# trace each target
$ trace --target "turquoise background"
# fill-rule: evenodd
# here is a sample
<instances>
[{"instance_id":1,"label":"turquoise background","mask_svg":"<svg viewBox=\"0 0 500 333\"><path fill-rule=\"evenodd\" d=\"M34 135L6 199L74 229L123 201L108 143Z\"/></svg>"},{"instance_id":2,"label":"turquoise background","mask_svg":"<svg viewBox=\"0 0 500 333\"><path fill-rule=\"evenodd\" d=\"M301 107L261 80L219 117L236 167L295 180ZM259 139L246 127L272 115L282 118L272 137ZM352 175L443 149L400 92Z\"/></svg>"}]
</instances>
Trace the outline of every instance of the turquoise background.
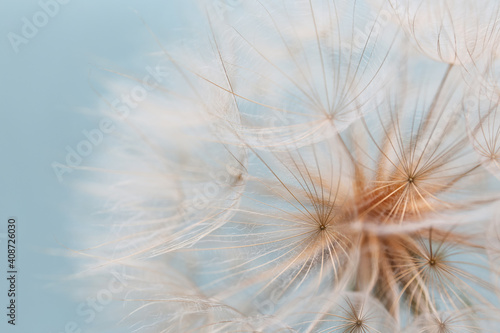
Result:
<instances>
[{"instance_id":1,"label":"turquoise background","mask_svg":"<svg viewBox=\"0 0 500 333\"><path fill-rule=\"evenodd\" d=\"M96 114L81 111L97 109L99 98L92 88L93 76L92 71L98 66L120 69L124 71L155 64L145 62L142 57L148 52L159 51L158 46L139 17L143 18L156 34L166 40L177 38L186 26L194 24L185 1L101 0L74 0L60 6L58 13L48 21L28 43L19 45L19 52L15 53L8 38L10 31L22 36L23 17L29 19L42 9L35 0L11 1L1 0L0 5L0 106L0 149L2 156L0 163L0 235L6 233L8 216L18 217L18 264L19 268L17 323L15 327L6 324L7 285L5 277L7 258L5 237L0 239L0 332L42 333L64 333L67 322L75 321L83 332L95 331L91 323L87 325L75 311L81 300L75 298L63 277L74 271L73 261L61 244L71 247L74 242L74 225L89 218L95 208L91 202L75 201L75 184L86 177L85 172L77 170L64 176L63 182L59 182L50 164L55 161L64 163L67 145L73 147L84 138L81 131L97 127ZM94 148L95 151L106 149L104 144Z\"/></svg>"}]
</instances>

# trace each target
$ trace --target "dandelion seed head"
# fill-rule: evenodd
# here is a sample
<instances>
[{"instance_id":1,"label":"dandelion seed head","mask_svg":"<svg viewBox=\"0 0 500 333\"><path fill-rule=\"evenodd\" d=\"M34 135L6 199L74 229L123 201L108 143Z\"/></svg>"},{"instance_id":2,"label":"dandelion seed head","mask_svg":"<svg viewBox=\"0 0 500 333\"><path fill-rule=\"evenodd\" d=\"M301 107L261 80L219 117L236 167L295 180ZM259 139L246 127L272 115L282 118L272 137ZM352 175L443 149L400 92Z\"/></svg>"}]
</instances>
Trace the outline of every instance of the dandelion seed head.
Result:
<instances>
[{"instance_id":1,"label":"dandelion seed head","mask_svg":"<svg viewBox=\"0 0 500 333\"><path fill-rule=\"evenodd\" d=\"M484 50L489 51L497 23L498 4L483 7L458 0L427 2L407 0L368 1L312 0L298 1L246 0L217 9L211 1L204 2L208 31L198 50L189 45L177 52L162 46L172 77L117 131L116 148L106 170L118 179L111 191L100 189L99 195L107 198L109 207L104 214L112 226L109 234L84 252L105 268L116 265L130 268L129 285L120 296L127 302L127 318L133 330L157 332L374 332L480 332L486 324L494 326L500 288L498 284L499 227L485 235L499 197L492 179L500 151L498 114L499 96L491 67L480 68L493 59L481 59Z\"/></svg>"}]
</instances>

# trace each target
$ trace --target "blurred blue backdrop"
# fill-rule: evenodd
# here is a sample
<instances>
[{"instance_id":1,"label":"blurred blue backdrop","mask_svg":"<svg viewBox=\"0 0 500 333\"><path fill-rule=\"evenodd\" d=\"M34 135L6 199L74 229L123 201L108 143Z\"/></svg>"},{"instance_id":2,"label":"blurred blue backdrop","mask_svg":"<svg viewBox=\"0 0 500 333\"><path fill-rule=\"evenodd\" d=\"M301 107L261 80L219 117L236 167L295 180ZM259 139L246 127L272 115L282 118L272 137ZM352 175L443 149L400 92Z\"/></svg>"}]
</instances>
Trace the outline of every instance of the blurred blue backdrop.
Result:
<instances>
[{"instance_id":1,"label":"blurred blue backdrop","mask_svg":"<svg viewBox=\"0 0 500 333\"><path fill-rule=\"evenodd\" d=\"M74 202L74 185L86 172L67 173L61 183L51 167L53 161L64 162L67 146L75 147L82 138L82 130L96 128L96 120L81 110L91 110L99 104L99 98L92 88L91 70L97 66L133 71L134 66L144 69L147 64L140 59L148 52L159 51L158 46L139 16L143 17L154 33L166 40L178 37L187 25L194 24L185 1L96 0L78 1L35 0L13 1L2 0L0 4L1 40L0 66L1 136L0 144L2 155L0 162L0 237L0 277L6 274L7 258L5 237L8 216L18 217L18 261L19 269L17 323L15 327L7 324L6 309L7 301L7 281L3 277L0 286L0 332L80 332L65 327L70 320L76 322L81 332L95 331L91 324L86 324L76 312L79 302L68 290L61 277L73 271L71 258L59 254L65 251L61 244L72 247L74 224L88 219L94 208L90 202ZM106 145L99 145L96 150L106 149Z\"/></svg>"}]
</instances>

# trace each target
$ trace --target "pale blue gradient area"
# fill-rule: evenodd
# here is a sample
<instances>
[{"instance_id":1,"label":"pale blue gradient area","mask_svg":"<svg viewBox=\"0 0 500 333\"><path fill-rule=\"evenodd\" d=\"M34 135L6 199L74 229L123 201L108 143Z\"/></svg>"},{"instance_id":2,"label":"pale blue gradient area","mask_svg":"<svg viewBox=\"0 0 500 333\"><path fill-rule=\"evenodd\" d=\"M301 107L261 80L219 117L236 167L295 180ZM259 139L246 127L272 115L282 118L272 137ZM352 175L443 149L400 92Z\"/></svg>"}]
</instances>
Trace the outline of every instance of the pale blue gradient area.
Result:
<instances>
[{"instance_id":1,"label":"pale blue gradient area","mask_svg":"<svg viewBox=\"0 0 500 333\"><path fill-rule=\"evenodd\" d=\"M73 297L61 280L61 275L73 271L72 258L53 254L53 249L64 252L58 241L71 247L74 224L79 220L70 217L81 213L83 221L90 218L92 206L89 202L75 203L73 183L86 175L76 171L68 175L61 184L50 167L53 161L64 162L66 145L74 147L83 138L82 130L96 128L96 120L79 111L96 107L98 98L90 86L89 70L99 65L123 69L140 67L141 47L148 52L159 51L158 46L140 19L139 14L157 35L166 40L175 36L186 23L187 10L184 1L102 0L74 0L62 6L58 13L26 44L19 45L20 53L14 52L6 35L11 31L21 35L22 17L31 18L40 8L37 0L10 1L0 0L0 83L1 116L0 121L0 147L2 154L0 162L0 233L5 233L7 216L18 217L18 261L19 267L17 323L15 327L6 324L6 243L2 239L0 245L0 332L45 333L61 333L68 321L76 321L83 332L95 331L91 324L86 324L75 312L80 301ZM105 144L94 149L105 149Z\"/></svg>"}]
</instances>

